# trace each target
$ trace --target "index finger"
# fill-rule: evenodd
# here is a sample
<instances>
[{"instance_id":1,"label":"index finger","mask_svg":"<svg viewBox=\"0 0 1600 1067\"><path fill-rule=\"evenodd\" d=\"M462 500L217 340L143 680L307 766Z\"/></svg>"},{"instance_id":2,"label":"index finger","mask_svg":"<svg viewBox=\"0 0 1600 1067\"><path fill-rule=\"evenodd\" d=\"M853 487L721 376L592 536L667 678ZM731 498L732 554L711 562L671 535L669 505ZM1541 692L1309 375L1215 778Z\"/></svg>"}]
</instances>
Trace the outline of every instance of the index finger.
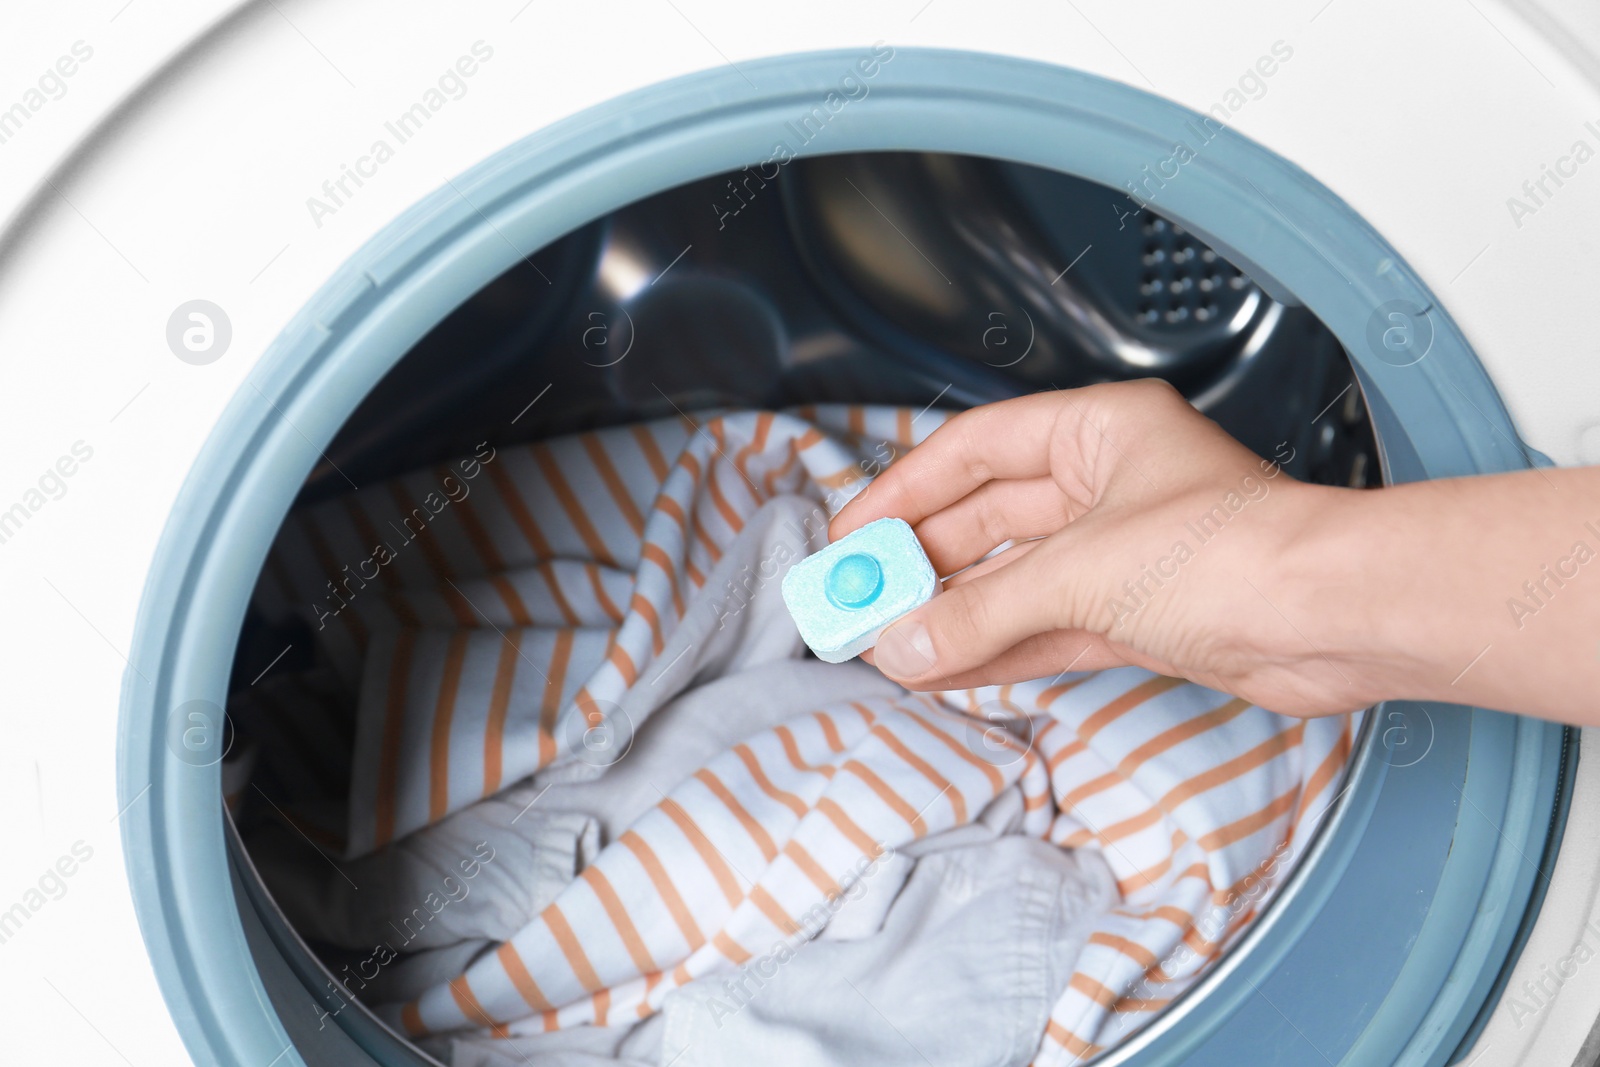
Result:
<instances>
[{"instance_id":1,"label":"index finger","mask_svg":"<svg viewBox=\"0 0 1600 1067\"><path fill-rule=\"evenodd\" d=\"M933 432L927 439L892 464L863 491L847 503L830 523L830 539L835 540L876 519L897 516L913 526L956 502L990 480L1039 477L1050 473L1049 443L1054 425L1063 408L1059 391L1009 399L960 412Z\"/></svg>"}]
</instances>

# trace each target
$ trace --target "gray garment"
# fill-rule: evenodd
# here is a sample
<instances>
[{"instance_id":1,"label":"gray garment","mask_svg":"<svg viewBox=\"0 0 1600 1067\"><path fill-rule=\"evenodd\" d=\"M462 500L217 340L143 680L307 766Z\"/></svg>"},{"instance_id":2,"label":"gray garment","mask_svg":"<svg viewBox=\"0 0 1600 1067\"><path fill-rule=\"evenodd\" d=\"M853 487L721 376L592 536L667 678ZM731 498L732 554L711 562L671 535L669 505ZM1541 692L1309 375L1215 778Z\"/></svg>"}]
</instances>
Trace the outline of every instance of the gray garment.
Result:
<instances>
[{"instance_id":1,"label":"gray garment","mask_svg":"<svg viewBox=\"0 0 1600 1067\"><path fill-rule=\"evenodd\" d=\"M411 1000L433 986L459 975L484 952L493 950L498 943L487 938L463 941L453 945L402 954L381 968L359 993L365 1003L374 1004Z\"/></svg>"},{"instance_id":2,"label":"gray garment","mask_svg":"<svg viewBox=\"0 0 1600 1067\"><path fill-rule=\"evenodd\" d=\"M659 1013L633 1025L602 1028L587 1026L544 1033L518 1034L505 1038L494 1038L479 1034L456 1039L440 1038L429 1051L453 1067L637 1067L661 1067L660 1052L665 1019Z\"/></svg>"},{"instance_id":3,"label":"gray garment","mask_svg":"<svg viewBox=\"0 0 1600 1067\"><path fill-rule=\"evenodd\" d=\"M1112 875L1098 854L1069 851L1033 838L1006 836L978 845L937 851L921 857L878 933L858 940L818 940L759 956L735 974L707 977L666 997L666 1028L659 1062L677 1067L894 1067L1024 1065L1034 1056L1051 1012L1099 915L1119 899Z\"/></svg>"},{"instance_id":4,"label":"gray garment","mask_svg":"<svg viewBox=\"0 0 1600 1067\"><path fill-rule=\"evenodd\" d=\"M637 726L626 750L607 765L565 760L372 854L331 865L298 833L273 823L250 837L250 849L264 880L293 925L309 939L366 952L381 943L402 954L510 937L535 917L599 852L682 780L735 743L835 700L896 696L905 692L863 663L837 667L799 658L804 647L781 599L781 572L764 564L795 558L826 541L824 530L814 522L815 501L780 495L758 509L715 567L664 646L621 702L624 719Z\"/></svg>"},{"instance_id":5,"label":"gray garment","mask_svg":"<svg viewBox=\"0 0 1600 1067\"><path fill-rule=\"evenodd\" d=\"M817 936L818 940L858 940L878 933L920 859L946 850L969 849L992 843L1004 835L1017 832L1023 813L1024 803L1019 786L1013 785L1000 793L980 812L976 820L905 844L877 861L870 877L863 878L852 887L843 904Z\"/></svg>"},{"instance_id":6,"label":"gray garment","mask_svg":"<svg viewBox=\"0 0 1600 1067\"><path fill-rule=\"evenodd\" d=\"M385 849L352 861L305 862L311 847L293 831L272 823L253 836L250 847L267 886L293 925L304 937L354 949L386 945L393 952L408 953L486 939L505 940L560 892L599 848L597 823L580 813L527 810L510 791L487 799Z\"/></svg>"},{"instance_id":7,"label":"gray garment","mask_svg":"<svg viewBox=\"0 0 1600 1067\"><path fill-rule=\"evenodd\" d=\"M653 713L640 729L629 751L597 779L563 780L564 774L540 775L457 812L379 852L334 866L315 859L306 840L279 824L267 824L251 838L251 851L271 892L292 923L306 938L366 951L381 943L402 953L510 938L545 907L599 851L689 775L736 742L835 700L895 696L904 691L864 664L833 666L806 660L778 659L695 687Z\"/></svg>"},{"instance_id":8,"label":"gray garment","mask_svg":"<svg viewBox=\"0 0 1600 1067\"><path fill-rule=\"evenodd\" d=\"M655 713L640 727L631 748L598 779L571 780L562 767L538 774L512 791L526 803L539 796L534 810L579 812L598 820L602 843L609 843L656 805L678 784L737 743L820 707L839 701L898 697L905 691L864 663L830 665L813 660L779 659L712 680L691 689Z\"/></svg>"},{"instance_id":9,"label":"gray garment","mask_svg":"<svg viewBox=\"0 0 1600 1067\"><path fill-rule=\"evenodd\" d=\"M770 952L734 972L710 976L668 996L662 1011L639 1023L544 1032L538 1018L513 1023L509 1039L479 1034L427 1038L423 1047L458 1067L509 1067L533 1061L544 1067L596 1067L607 1064L697 1067L905 1063L1027 1063L1097 914L1117 899L1112 879L1099 855L1072 853L1017 833L1022 813L1021 789L1014 785L992 800L972 823L905 845L854 887L816 940L788 947L775 970ZM363 951L379 941L400 952L361 994L369 1002L408 999L522 928L608 844L684 779L738 742L835 701L898 697L904 691L864 663L833 665L794 658L801 650L775 581L750 581L751 563L768 559L792 533L802 502L784 499L764 507L713 572L688 614L622 702L623 715L638 728L625 755L604 768L576 760L548 768L374 854L334 868L319 860L297 834L279 827L255 844L265 878L292 921L309 936ZM479 859L469 880L460 864Z\"/></svg>"}]
</instances>

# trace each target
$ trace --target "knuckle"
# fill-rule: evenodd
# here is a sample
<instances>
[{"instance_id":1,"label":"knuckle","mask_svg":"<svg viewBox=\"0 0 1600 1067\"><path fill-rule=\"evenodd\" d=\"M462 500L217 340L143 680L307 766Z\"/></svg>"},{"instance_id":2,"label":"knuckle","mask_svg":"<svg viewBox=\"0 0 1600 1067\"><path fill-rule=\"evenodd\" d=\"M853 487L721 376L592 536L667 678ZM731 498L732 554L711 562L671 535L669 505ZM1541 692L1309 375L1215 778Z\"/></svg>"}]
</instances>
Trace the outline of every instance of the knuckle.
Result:
<instances>
[{"instance_id":1,"label":"knuckle","mask_svg":"<svg viewBox=\"0 0 1600 1067\"><path fill-rule=\"evenodd\" d=\"M984 543L992 547L1007 539L1007 520L991 495L985 495L978 503L977 514L978 526Z\"/></svg>"},{"instance_id":2,"label":"knuckle","mask_svg":"<svg viewBox=\"0 0 1600 1067\"><path fill-rule=\"evenodd\" d=\"M1140 403L1162 408L1168 408L1178 404L1188 405L1180 391L1170 382L1163 378L1155 377L1148 377L1127 383L1131 387L1130 394Z\"/></svg>"}]
</instances>

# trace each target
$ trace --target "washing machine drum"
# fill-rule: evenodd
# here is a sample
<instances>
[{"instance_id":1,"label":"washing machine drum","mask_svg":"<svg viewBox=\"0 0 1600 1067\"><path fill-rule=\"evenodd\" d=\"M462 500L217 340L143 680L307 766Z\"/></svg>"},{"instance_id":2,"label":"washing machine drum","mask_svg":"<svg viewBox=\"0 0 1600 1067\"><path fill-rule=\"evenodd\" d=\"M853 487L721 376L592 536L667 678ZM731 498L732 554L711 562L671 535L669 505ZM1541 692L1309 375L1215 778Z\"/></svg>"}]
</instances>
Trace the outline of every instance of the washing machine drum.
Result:
<instances>
[{"instance_id":1,"label":"washing machine drum","mask_svg":"<svg viewBox=\"0 0 1600 1067\"><path fill-rule=\"evenodd\" d=\"M830 130L830 156L756 153L753 138L817 76L803 61L778 64L736 106L700 92L659 93L513 148L425 203L343 270L282 338L257 375L270 406L241 406L218 431L164 544L138 641L156 685L130 690L124 759L162 783L150 820L133 822L136 888L152 953L198 1058L246 1064L292 1053L307 1062L430 1063L419 1015L379 1017L352 984L351 962L273 893L284 862L349 879L341 854L404 847L404 834L460 808L443 790L415 812L344 812L353 780L404 764L456 773L435 737L395 728L375 772L339 702L386 681L361 665L346 603L382 580L383 559L352 581L346 557L301 517L343 509L358 541L389 538L361 527L356 487L459 476L452 465L546 441L588 449L608 432L642 436L640 470L660 462L648 426L670 426L737 467L759 444L728 457L712 424L734 412L777 412L850 441L911 441L913 421L1028 392L1159 375L1249 446L1298 478L1354 487L1526 463L1495 436L1452 432L1452 395L1468 396L1488 419L1506 420L1466 343L1397 256L1330 194L1263 149L1224 134L1209 151L1231 165L1196 169L1169 208L1115 186L1119 162L1166 140L1174 115L1140 94L1043 68L999 93L984 61L904 57L893 70L901 88ZM1153 1063L1444 1062L1475 1039L1528 930L1557 841L1572 755L1566 730L1482 710L1405 703L1370 710L1330 768L1315 832L1302 835L1263 899L1184 991L1106 1049L1066 1046L1072 1057ZM552 459L545 484L625 499L632 474L596 459L594 484L568 484ZM506 749L474 774L508 787L548 759ZM451 579L424 611L455 612L462 626L497 626ZM985 123L944 124L921 105L932 86ZM546 564L571 567L603 608L606 582L552 549ZM1028 130L1029 152L998 150L997 131ZM309 612L296 565L317 577ZM424 653L408 644L391 657L401 667ZM1336 235L1314 247L1303 232Z\"/></svg>"}]
</instances>

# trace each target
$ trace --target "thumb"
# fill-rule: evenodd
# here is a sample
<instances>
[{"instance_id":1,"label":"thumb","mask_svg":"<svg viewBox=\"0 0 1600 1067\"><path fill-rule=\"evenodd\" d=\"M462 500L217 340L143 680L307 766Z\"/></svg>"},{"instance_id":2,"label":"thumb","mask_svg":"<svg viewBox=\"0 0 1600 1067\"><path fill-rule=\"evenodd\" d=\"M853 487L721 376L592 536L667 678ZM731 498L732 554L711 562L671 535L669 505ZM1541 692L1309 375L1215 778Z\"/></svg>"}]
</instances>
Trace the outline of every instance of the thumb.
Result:
<instances>
[{"instance_id":1,"label":"thumb","mask_svg":"<svg viewBox=\"0 0 1600 1067\"><path fill-rule=\"evenodd\" d=\"M1003 566L965 582L950 585L932 600L885 629L873 651L873 663L885 674L911 688L956 688L949 679L988 663L1024 639L1062 626L1060 597L1051 580L1051 551L1031 551Z\"/></svg>"}]
</instances>

